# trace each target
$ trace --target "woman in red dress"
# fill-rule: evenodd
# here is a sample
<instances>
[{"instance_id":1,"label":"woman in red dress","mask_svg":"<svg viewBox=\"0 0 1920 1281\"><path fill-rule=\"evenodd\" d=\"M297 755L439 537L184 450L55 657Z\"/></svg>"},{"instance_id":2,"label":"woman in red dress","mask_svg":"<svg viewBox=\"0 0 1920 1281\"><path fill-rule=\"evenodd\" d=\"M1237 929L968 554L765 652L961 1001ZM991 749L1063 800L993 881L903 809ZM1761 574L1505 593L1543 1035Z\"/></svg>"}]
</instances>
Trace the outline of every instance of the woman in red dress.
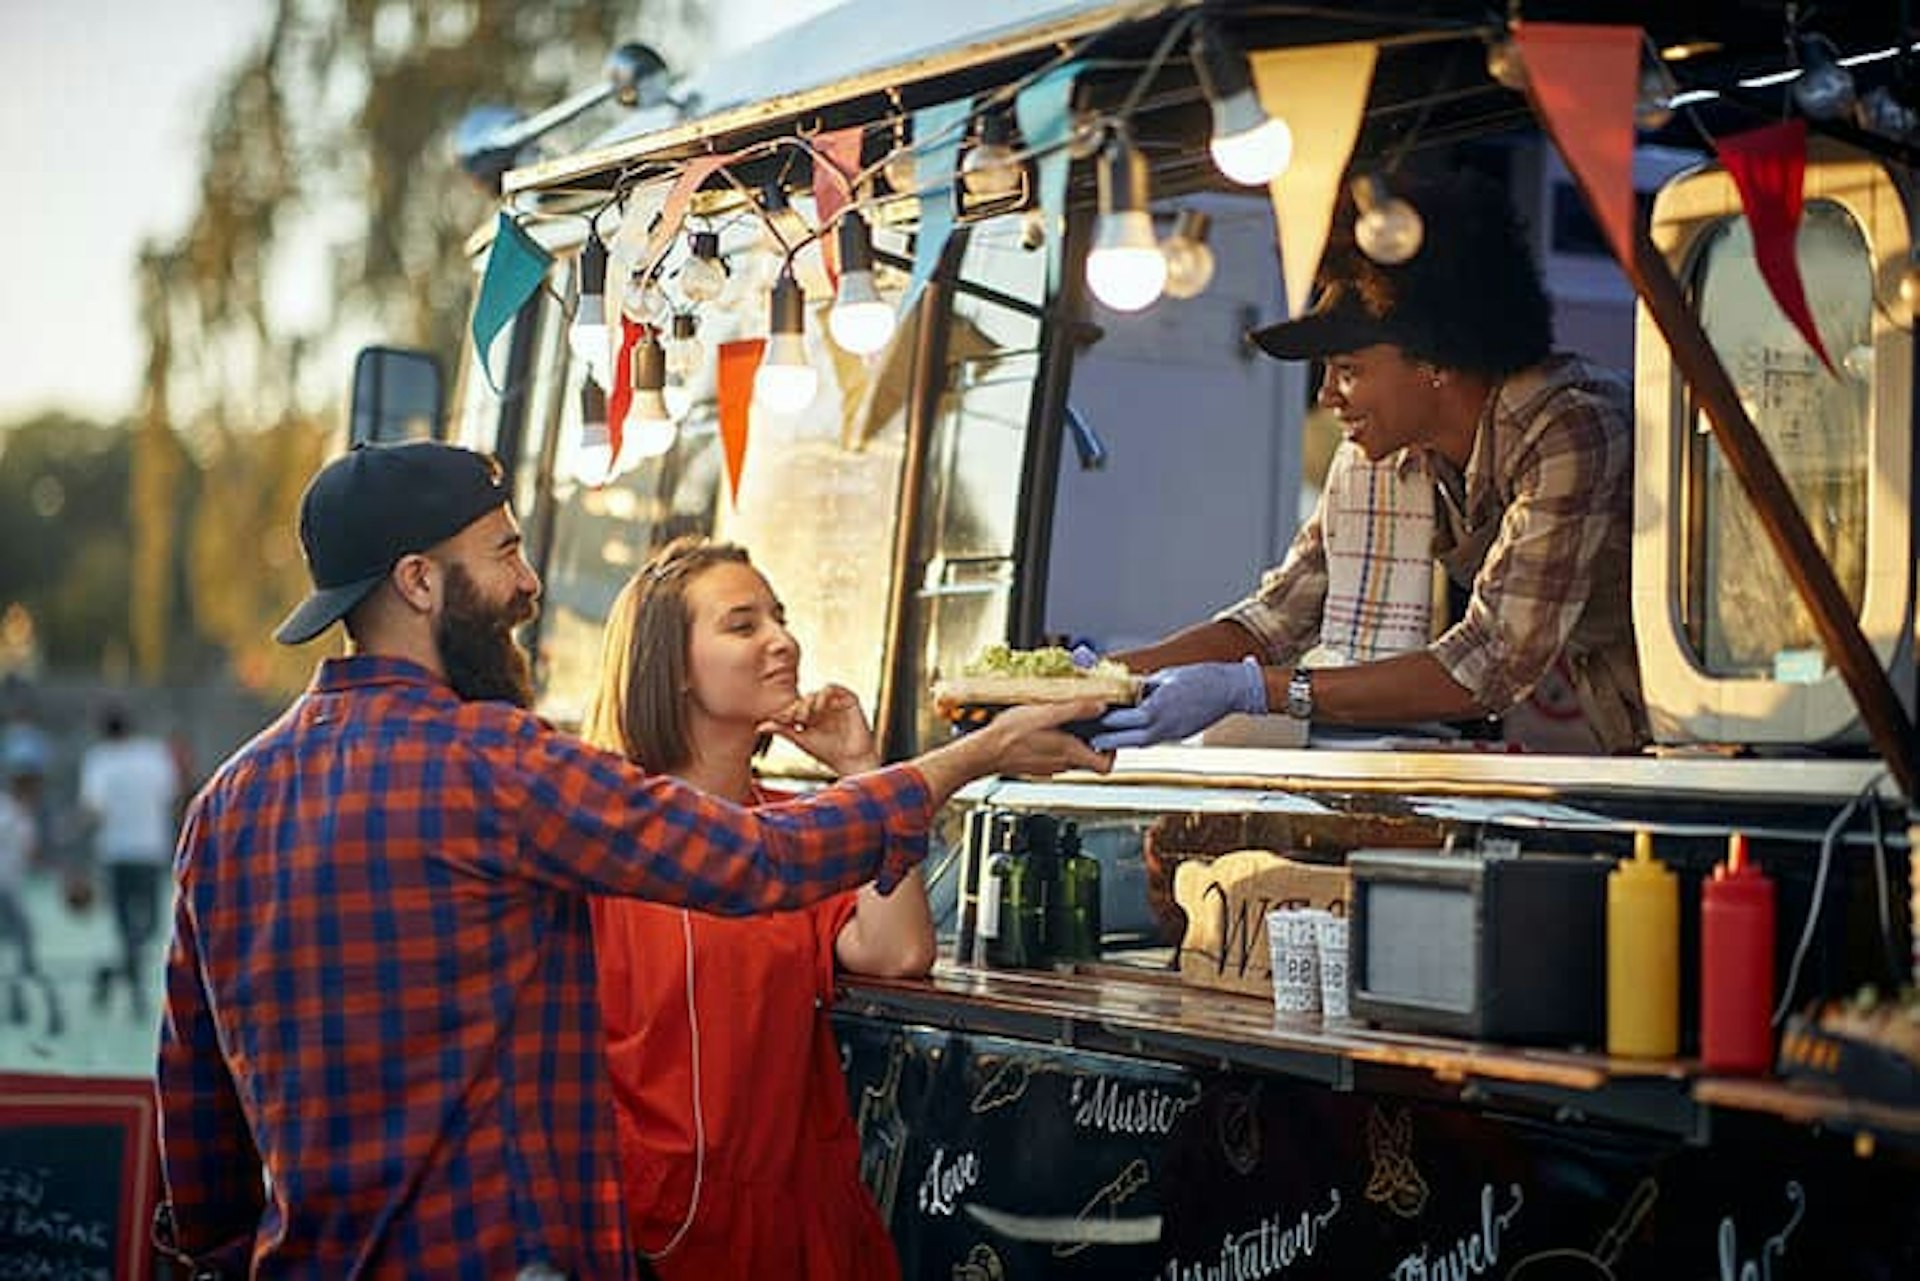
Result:
<instances>
[{"instance_id":1,"label":"woman in red dress","mask_svg":"<svg viewBox=\"0 0 1920 1281\"><path fill-rule=\"evenodd\" d=\"M923 975L932 964L935 935L918 870L887 897L867 887L797 912L731 920L629 899L600 898L592 910L625 1194L636 1239L662 1280L776 1276L838 1281L896 1281L900 1269L884 1223L858 1174L859 1146L829 1018L837 969L880 976ZM879 765L874 736L854 694L836 685L801 694L798 647L771 588L738 547L682 538L659 550L621 591L607 623L600 684L585 721L588 740L736 803L761 804L782 799L757 784L752 761L769 734L787 738L839 775Z\"/></svg>"}]
</instances>

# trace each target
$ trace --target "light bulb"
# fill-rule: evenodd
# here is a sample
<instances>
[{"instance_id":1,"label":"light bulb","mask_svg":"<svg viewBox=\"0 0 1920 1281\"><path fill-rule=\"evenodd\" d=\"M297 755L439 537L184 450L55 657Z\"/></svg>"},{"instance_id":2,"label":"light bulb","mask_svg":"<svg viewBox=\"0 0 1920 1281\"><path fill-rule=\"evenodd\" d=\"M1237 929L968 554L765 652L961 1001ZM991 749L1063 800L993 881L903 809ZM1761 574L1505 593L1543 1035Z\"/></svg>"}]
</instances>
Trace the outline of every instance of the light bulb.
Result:
<instances>
[{"instance_id":1,"label":"light bulb","mask_svg":"<svg viewBox=\"0 0 1920 1281\"><path fill-rule=\"evenodd\" d=\"M1798 46L1802 69L1791 89L1793 99L1805 115L1815 120L1836 120L1848 114L1855 104L1856 91L1852 74L1838 62L1836 49L1823 35L1813 34L1799 37Z\"/></svg>"},{"instance_id":2,"label":"light bulb","mask_svg":"<svg viewBox=\"0 0 1920 1281\"><path fill-rule=\"evenodd\" d=\"M691 313L679 313L672 317L669 339L665 345L666 371L670 377L683 382L704 367L707 355L705 345L698 337L696 319Z\"/></svg>"},{"instance_id":3,"label":"light bulb","mask_svg":"<svg viewBox=\"0 0 1920 1281\"><path fill-rule=\"evenodd\" d=\"M895 121L893 136L893 149L884 163L882 169L882 176L894 193L902 195L913 193L917 188L917 158L907 140L904 120Z\"/></svg>"},{"instance_id":4,"label":"light bulb","mask_svg":"<svg viewBox=\"0 0 1920 1281\"><path fill-rule=\"evenodd\" d=\"M1199 25L1191 52L1200 84L1212 106L1213 124L1209 150L1222 174L1240 185L1264 185L1284 171L1291 159L1293 142L1290 128L1282 121L1270 117L1258 99L1245 57L1206 23Z\"/></svg>"},{"instance_id":5,"label":"light bulb","mask_svg":"<svg viewBox=\"0 0 1920 1281\"><path fill-rule=\"evenodd\" d=\"M678 437L678 426L671 416L664 413L659 417L640 417L624 434L620 461L623 469L640 461L660 457L672 448Z\"/></svg>"},{"instance_id":6,"label":"light bulb","mask_svg":"<svg viewBox=\"0 0 1920 1281\"><path fill-rule=\"evenodd\" d=\"M578 297L569 331L569 345L576 358L592 370L603 368L607 359L609 338L604 294L607 265L607 249L595 232L591 232L580 257Z\"/></svg>"},{"instance_id":7,"label":"light bulb","mask_svg":"<svg viewBox=\"0 0 1920 1281\"><path fill-rule=\"evenodd\" d=\"M818 376L807 355L804 334L804 300L799 285L790 272L783 272L771 291L769 337L765 352L755 376L755 401L774 413L795 413L812 403L818 389Z\"/></svg>"},{"instance_id":8,"label":"light bulb","mask_svg":"<svg viewBox=\"0 0 1920 1281\"><path fill-rule=\"evenodd\" d=\"M1524 92L1527 85L1527 76L1524 61L1516 42L1510 38L1503 38L1489 44L1486 60L1486 69L1489 76L1494 82L1511 91Z\"/></svg>"},{"instance_id":9,"label":"light bulb","mask_svg":"<svg viewBox=\"0 0 1920 1281\"><path fill-rule=\"evenodd\" d=\"M873 279L871 233L862 215L851 210L843 215L836 235L841 276L835 302L828 315L829 332L836 343L845 350L856 355L871 355L885 348L892 339L896 325L893 308L878 296Z\"/></svg>"},{"instance_id":10,"label":"light bulb","mask_svg":"<svg viewBox=\"0 0 1920 1281\"><path fill-rule=\"evenodd\" d=\"M1172 232L1160 248L1167 265L1165 291L1171 298L1186 299L1197 296L1207 288L1215 273L1215 258L1207 242L1211 220L1204 212L1189 209L1180 211Z\"/></svg>"},{"instance_id":11,"label":"light bulb","mask_svg":"<svg viewBox=\"0 0 1920 1281\"><path fill-rule=\"evenodd\" d=\"M719 297L727 283L727 270L719 255L719 236L713 231L699 231L691 234L689 255L678 268L676 280L681 295L690 303L708 303Z\"/></svg>"},{"instance_id":12,"label":"light bulb","mask_svg":"<svg viewBox=\"0 0 1920 1281\"><path fill-rule=\"evenodd\" d=\"M667 315L670 308L665 292L655 280L636 274L629 278L622 297L622 312L629 319L648 326L656 325Z\"/></svg>"},{"instance_id":13,"label":"light bulb","mask_svg":"<svg viewBox=\"0 0 1920 1281\"><path fill-rule=\"evenodd\" d=\"M1159 249L1147 205L1148 179L1146 164L1137 149L1121 138L1110 143L1098 168L1099 217L1096 224L1095 242L1086 259L1087 285L1101 302L1118 311L1137 311L1151 304L1164 290L1168 262Z\"/></svg>"},{"instance_id":14,"label":"light bulb","mask_svg":"<svg viewBox=\"0 0 1920 1281\"><path fill-rule=\"evenodd\" d=\"M1417 211L1405 200L1391 194L1378 176L1369 174L1354 179L1353 190L1360 212L1355 225L1356 241L1361 252L1374 261L1383 265L1396 265L1408 261L1419 252L1424 236L1423 223Z\"/></svg>"},{"instance_id":15,"label":"light bulb","mask_svg":"<svg viewBox=\"0 0 1920 1281\"><path fill-rule=\"evenodd\" d=\"M650 330L645 337L634 346L631 359L632 399L630 403L630 414L637 421L658 421L670 417L663 395L666 378L666 356L661 342Z\"/></svg>"},{"instance_id":16,"label":"light bulb","mask_svg":"<svg viewBox=\"0 0 1920 1281\"><path fill-rule=\"evenodd\" d=\"M613 461L607 417L607 400L605 390L590 376L581 383L580 394L581 435L573 452L570 471L574 479L584 484L599 484L607 478Z\"/></svg>"},{"instance_id":17,"label":"light bulb","mask_svg":"<svg viewBox=\"0 0 1920 1281\"><path fill-rule=\"evenodd\" d=\"M1019 191L1024 173L1013 145L1013 128L1011 119L1004 110L992 110L982 118L977 138L960 165L962 183L968 195L983 199L1004 197Z\"/></svg>"},{"instance_id":18,"label":"light bulb","mask_svg":"<svg viewBox=\"0 0 1920 1281\"><path fill-rule=\"evenodd\" d=\"M1074 112L1068 142L1068 153L1073 160L1089 160L1098 155L1106 142L1106 122L1097 112L1082 110Z\"/></svg>"}]
</instances>

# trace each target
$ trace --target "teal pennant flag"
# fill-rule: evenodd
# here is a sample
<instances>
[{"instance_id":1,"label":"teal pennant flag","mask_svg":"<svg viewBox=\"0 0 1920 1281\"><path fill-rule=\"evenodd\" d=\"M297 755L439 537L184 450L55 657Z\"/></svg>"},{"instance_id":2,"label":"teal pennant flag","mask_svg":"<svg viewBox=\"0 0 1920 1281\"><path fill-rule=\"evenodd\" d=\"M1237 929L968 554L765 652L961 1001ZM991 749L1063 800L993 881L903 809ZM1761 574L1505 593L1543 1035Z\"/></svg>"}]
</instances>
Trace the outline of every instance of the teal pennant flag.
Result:
<instances>
[{"instance_id":1,"label":"teal pennant flag","mask_svg":"<svg viewBox=\"0 0 1920 1281\"><path fill-rule=\"evenodd\" d=\"M1016 118L1025 148L1038 154L1038 204L1045 222L1049 296L1057 291L1061 272L1065 198L1071 157L1065 147L1073 124L1070 108L1074 82L1082 67L1077 60L1055 68L1018 93L1015 104Z\"/></svg>"},{"instance_id":2,"label":"teal pennant flag","mask_svg":"<svg viewBox=\"0 0 1920 1281\"><path fill-rule=\"evenodd\" d=\"M490 368L492 342L539 287L553 259L505 210L498 215L496 231L480 285L472 320L472 333L483 372L496 395L503 393Z\"/></svg>"},{"instance_id":3,"label":"teal pennant flag","mask_svg":"<svg viewBox=\"0 0 1920 1281\"><path fill-rule=\"evenodd\" d=\"M937 267L956 221L955 181L960 149L965 137L965 123L972 106L967 100L924 108L913 114L913 144L916 161L916 183L919 213L912 273L899 309L902 316L911 313L919 295Z\"/></svg>"}]
</instances>

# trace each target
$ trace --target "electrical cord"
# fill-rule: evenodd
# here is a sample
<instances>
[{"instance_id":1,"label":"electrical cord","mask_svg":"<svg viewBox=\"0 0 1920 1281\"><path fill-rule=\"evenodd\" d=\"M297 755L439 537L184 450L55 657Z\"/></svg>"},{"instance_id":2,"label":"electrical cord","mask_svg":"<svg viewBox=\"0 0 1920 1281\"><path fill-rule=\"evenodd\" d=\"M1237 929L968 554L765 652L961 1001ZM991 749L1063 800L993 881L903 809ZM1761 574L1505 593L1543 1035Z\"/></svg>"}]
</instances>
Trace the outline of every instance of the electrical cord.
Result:
<instances>
[{"instance_id":1,"label":"electrical cord","mask_svg":"<svg viewBox=\"0 0 1920 1281\"><path fill-rule=\"evenodd\" d=\"M1801 968L1810 946L1822 910L1826 884L1839 837L1860 806L1875 797L1879 784L1886 774L1882 771L1873 776L1860 791L1840 809L1823 833L1819 862L1805 923L1793 955L1779 1002L1772 1015L1771 1024L1776 1028L1783 1025L1797 990ZM1876 840L1874 858L1877 867L1882 863L1882 849Z\"/></svg>"}]
</instances>

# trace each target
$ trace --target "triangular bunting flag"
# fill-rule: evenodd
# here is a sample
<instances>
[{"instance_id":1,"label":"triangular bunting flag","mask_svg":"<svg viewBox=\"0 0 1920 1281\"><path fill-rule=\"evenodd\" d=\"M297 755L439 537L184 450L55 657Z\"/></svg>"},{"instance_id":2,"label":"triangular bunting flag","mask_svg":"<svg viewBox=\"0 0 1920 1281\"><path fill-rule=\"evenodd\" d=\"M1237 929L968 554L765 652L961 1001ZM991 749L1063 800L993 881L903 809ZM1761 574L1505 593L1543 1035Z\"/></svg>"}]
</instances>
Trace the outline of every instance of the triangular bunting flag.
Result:
<instances>
[{"instance_id":1,"label":"triangular bunting flag","mask_svg":"<svg viewBox=\"0 0 1920 1281\"><path fill-rule=\"evenodd\" d=\"M1064 144L1072 128L1071 103L1074 81L1081 69L1080 62L1071 62L1048 72L1017 95L1015 103L1016 120L1026 149L1041 155L1036 163L1038 207L1045 224L1049 296L1057 290L1061 271L1065 197L1071 157Z\"/></svg>"},{"instance_id":2,"label":"triangular bunting flag","mask_svg":"<svg viewBox=\"0 0 1920 1281\"><path fill-rule=\"evenodd\" d=\"M1619 263L1633 263L1633 231L1637 213L1632 169L1640 61L1644 35L1640 27L1524 22L1514 28L1533 107L1562 156L1587 193L1597 219Z\"/></svg>"},{"instance_id":3,"label":"triangular bunting flag","mask_svg":"<svg viewBox=\"0 0 1920 1281\"><path fill-rule=\"evenodd\" d=\"M1803 212L1806 135L1806 122L1798 118L1719 139L1714 143L1720 159L1735 183L1751 232L1756 263L1773 298L1831 374L1838 375L1819 334L1807 302L1797 259L1797 234Z\"/></svg>"},{"instance_id":4,"label":"triangular bunting flag","mask_svg":"<svg viewBox=\"0 0 1920 1281\"><path fill-rule=\"evenodd\" d=\"M619 459L623 441L624 423L633 395L632 357L635 346L647 332L647 327L623 313L620 317L620 339L612 369L609 374L608 418L607 423L612 463Z\"/></svg>"},{"instance_id":5,"label":"triangular bunting flag","mask_svg":"<svg viewBox=\"0 0 1920 1281\"><path fill-rule=\"evenodd\" d=\"M737 492L744 464L752 405L754 380L766 344L764 339L755 338L721 343L717 350L717 381L718 425L731 501L737 504Z\"/></svg>"},{"instance_id":6,"label":"triangular bunting flag","mask_svg":"<svg viewBox=\"0 0 1920 1281\"><path fill-rule=\"evenodd\" d=\"M650 272L667 250L683 223L693 195L712 174L735 159L737 152L724 155L698 157L687 162L669 192L653 225L648 229L646 249L635 264L635 270L643 274Z\"/></svg>"},{"instance_id":7,"label":"triangular bunting flag","mask_svg":"<svg viewBox=\"0 0 1920 1281\"><path fill-rule=\"evenodd\" d=\"M827 228L850 199L849 179L860 170L863 127L854 127L814 136L810 141L816 155L812 173L812 192L814 200L816 225ZM839 269L835 239L828 236L826 260L830 282L837 286Z\"/></svg>"},{"instance_id":8,"label":"triangular bunting flag","mask_svg":"<svg viewBox=\"0 0 1920 1281\"><path fill-rule=\"evenodd\" d=\"M919 224L916 232L914 261L908 286L899 307L902 314L912 310L920 293L936 269L956 221L954 179L971 104L964 100L921 109L913 115Z\"/></svg>"},{"instance_id":9,"label":"triangular bunting flag","mask_svg":"<svg viewBox=\"0 0 1920 1281\"><path fill-rule=\"evenodd\" d=\"M486 381L497 396L503 392L489 366L493 341L540 286L553 257L504 210L497 218L496 230L478 292L471 323L472 334Z\"/></svg>"},{"instance_id":10,"label":"triangular bunting flag","mask_svg":"<svg viewBox=\"0 0 1920 1281\"><path fill-rule=\"evenodd\" d=\"M1316 47L1256 51L1249 59L1258 98L1269 116L1286 121L1293 135L1294 151L1289 167L1268 183L1279 240L1289 317L1303 313L1331 227L1333 213L1358 134L1371 87L1378 49L1369 42Z\"/></svg>"}]
</instances>

